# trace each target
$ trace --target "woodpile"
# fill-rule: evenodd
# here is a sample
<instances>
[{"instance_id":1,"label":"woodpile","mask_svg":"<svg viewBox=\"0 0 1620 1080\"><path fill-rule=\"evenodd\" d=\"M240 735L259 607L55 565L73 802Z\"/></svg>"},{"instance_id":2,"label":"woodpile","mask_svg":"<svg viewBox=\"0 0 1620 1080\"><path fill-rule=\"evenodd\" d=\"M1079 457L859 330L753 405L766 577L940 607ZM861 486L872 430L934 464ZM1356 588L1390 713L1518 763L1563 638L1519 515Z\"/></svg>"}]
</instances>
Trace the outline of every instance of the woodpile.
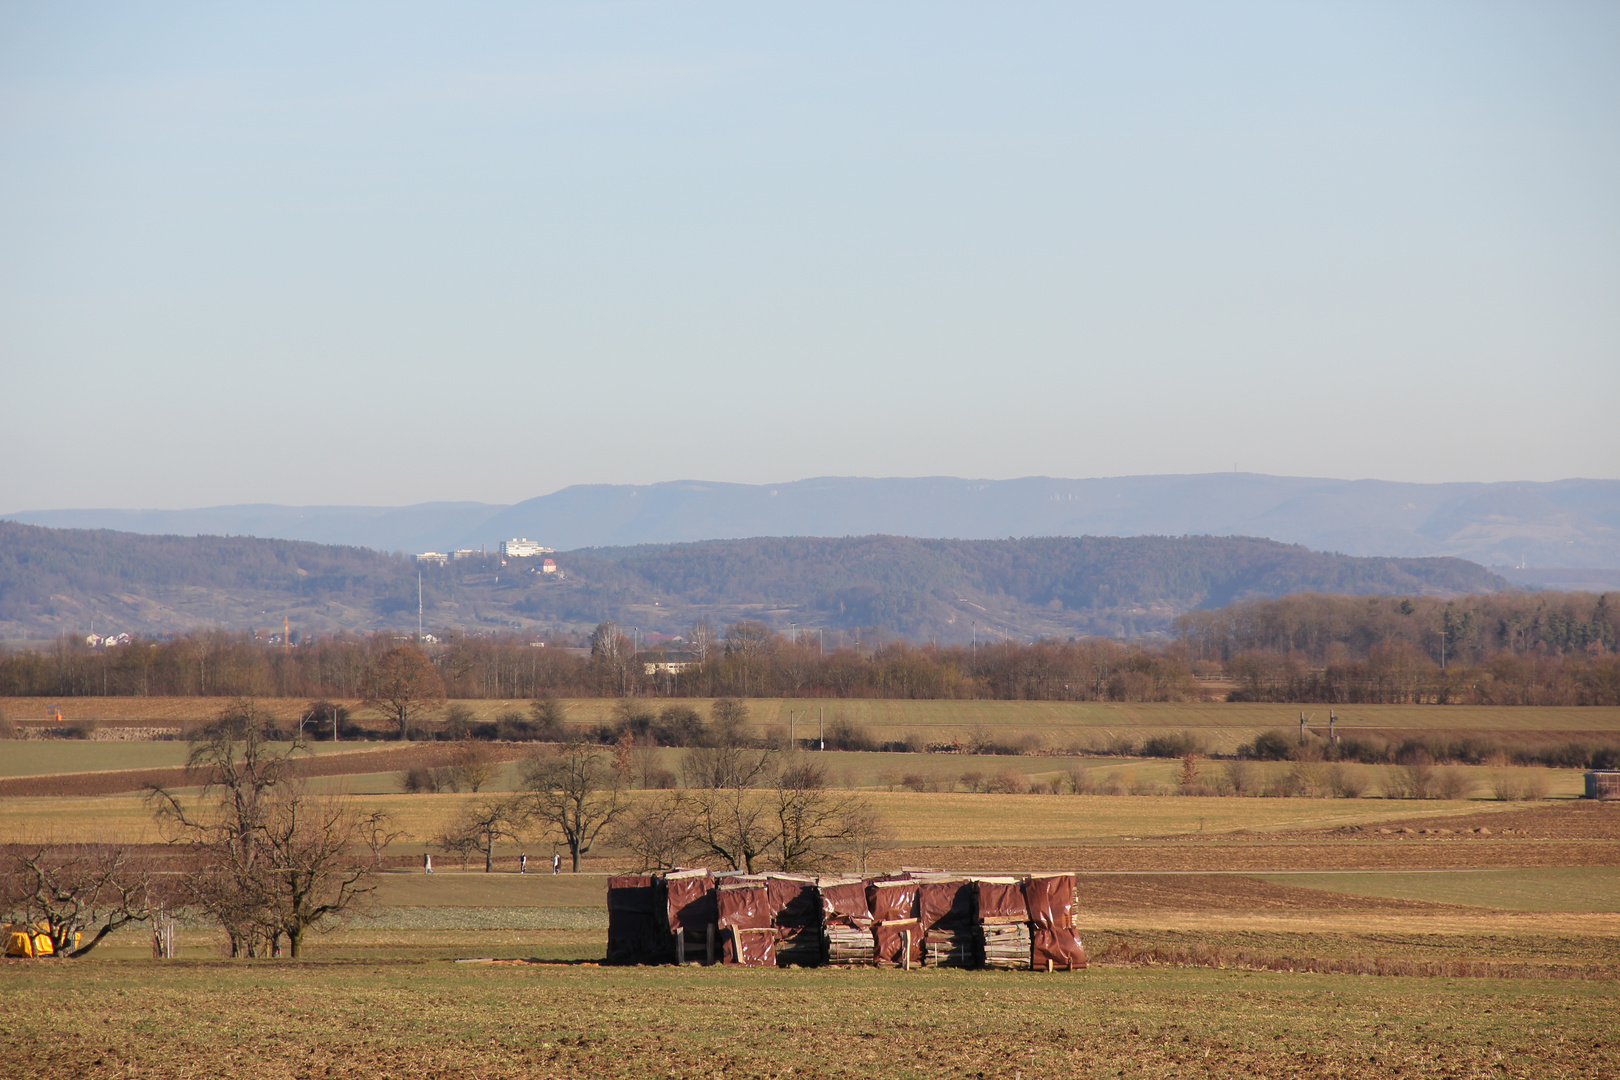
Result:
<instances>
[{"instance_id":1,"label":"woodpile","mask_svg":"<svg viewBox=\"0 0 1620 1080\"><path fill-rule=\"evenodd\" d=\"M981 963L988 968L1026 970L1031 967L1032 943L1028 907L1022 881L1013 877L981 878L974 882L974 915L980 939Z\"/></svg>"},{"instance_id":2,"label":"woodpile","mask_svg":"<svg viewBox=\"0 0 1620 1080\"><path fill-rule=\"evenodd\" d=\"M1087 956L1077 935L1073 875L974 877L921 872L873 878L814 878L785 874L712 873L701 869L654 875L622 875L609 878L609 964L716 962L746 966L927 966L1052 971L1085 969Z\"/></svg>"},{"instance_id":3,"label":"woodpile","mask_svg":"<svg viewBox=\"0 0 1620 1080\"><path fill-rule=\"evenodd\" d=\"M923 962L930 966L978 967L980 963L980 934L974 918L975 896L974 883L968 879L924 880L918 887L918 918L923 932Z\"/></svg>"},{"instance_id":4,"label":"woodpile","mask_svg":"<svg viewBox=\"0 0 1620 1080\"><path fill-rule=\"evenodd\" d=\"M867 883L859 878L822 878L817 883L820 900L826 963L841 966L870 965L875 962L875 943L872 928L873 919L867 897Z\"/></svg>"}]
</instances>

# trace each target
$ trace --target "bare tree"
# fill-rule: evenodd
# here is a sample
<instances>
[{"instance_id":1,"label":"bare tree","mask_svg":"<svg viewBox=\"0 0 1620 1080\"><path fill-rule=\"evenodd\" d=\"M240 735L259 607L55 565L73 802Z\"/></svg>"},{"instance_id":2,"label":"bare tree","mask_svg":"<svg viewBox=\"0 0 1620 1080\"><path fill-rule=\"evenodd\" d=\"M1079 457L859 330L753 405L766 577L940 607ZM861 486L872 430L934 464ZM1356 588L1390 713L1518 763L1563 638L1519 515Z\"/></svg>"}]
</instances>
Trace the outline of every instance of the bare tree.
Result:
<instances>
[{"instance_id":1,"label":"bare tree","mask_svg":"<svg viewBox=\"0 0 1620 1080\"><path fill-rule=\"evenodd\" d=\"M726 629L724 650L726 658L741 676L743 697L754 694L756 682L762 682L768 671L767 660L774 650L776 637L766 624L751 620L741 620Z\"/></svg>"},{"instance_id":2,"label":"bare tree","mask_svg":"<svg viewBox=\"0 0 1620 1080\"><path fill-rule=\"evenodd\" d=\"M517 840L527 815L522 799L513 798L481 802L464 808L453 824L435 839L435 845L446 851L462 853L464 864L468 853L476 851L484 856L484 873L490 873L493 867L493 851L501 840Z\"/></svg>"},{"instance_id":3,"label":"bare tree","mask_svg":"<svg viewBox=\"0 0 1620 1080\"><path fill-rule=\"evenodd\" d=\"M299 956L306 930L348 909L374 888L369 879L379 864L382 850L395 836L384 814L361 815L338 800L312 798L293 774L290 751L278 752L263 739L261 716L250 702L237 702L192 744L187 767L202 784L203 805L187 806L175 793L155 788L149 794L161 827L171 842L193 853L197 870L184 879L187 898L219 921L227 933L233 954L273 951L285 935L293 957Z\"/></svg>"},{"instance_id":4,"label":"bare tree","mask_svg":"<svg viewBox=\"0 0 1620 1080\"><path fill-rule=\"evenodd\" d=\"M688 861L692 845L690 816L685 793L671 792L659 798L644 800L618 819L609 835L613 845L633 853L642 870L663 870L674 869Z\"/></svg>"},{"instance_id":5,"label":"bare tree","mask_svg":"<svg viewBox=\"0 0 1620 1080\"><path fill-rule=\"evenodd\" d=\"M881 835L881 820L857 795L827 790L824 770L816 764L792 759L785 767L770 752L723 749L689 751L687 773L689 789L670 807L672 819L685 827L687 851L737 870L753 872L764 863L789 872L817 869L839 852L857 845L862 861ZM651 840L628 845L644 857Z\"/></svg>"},{"instance_id":6,"label":"bare tree","mask_svg":"<svg viewBox=\"0 0 1620 1080\"><path fill-rule=\"evenodd\" d=\"M745 702L732 698L723 698L715 701L711 708L711 723L707 741L721 747L735 747L746 743L749 738L749 712Z\"/></svg>"},{"instance_id":7,"label":"bare tree","mask_svg":"<svg viewBox=\"0 0 1620 1080\"><path fill-rule=\"evenodd\" d=\"M615 622L607 621L598 625L591 635L591 666L595 670L598 681L607 692L622 696L628 695L634 687L634 650L629 638L622 634Z\"/></svg>"},{"instance_id":8,"label":"bare tree","mask_svg":"<svg viewBox=\"0 0 1620 1080\"><path fill-rule=\"evenodd\" d=\"M524 800L527 815L559 836L569 849L573 871L578 873L582 856L589 852L597 839L628 807L624 783L604 754L578 742L572 742L548 754L537 755L526 762L523 771L524 786L529 793Z\"/></svg>"},{"instance_id":9,"label":"bare tree","mask_svg":"<svg viewBox=\"0 0 1620 1080\"><path fill-rule=\"evenodd\" d=\"M151 878L144 868L134 865L125 849L107 845L64 845L36 844L13 848L0 871L0 911L11 921L44 927L57 957L77 958L88 953L109 934L133 922L147 921L151 914ZM94 930L89 941L80 943L81 932Z\"/></svg>"},{"instance_id":10,"label":"bare tree","mask_svg":"<svg viewBox=\"0 0 1620 1080\"><path fill-rule=\"evenodd\" d=\"M849 804L842 826L843 837L841 847L854 860L856 872L863 875L867 872L869 859L874 851L895 841L893 829L882 815L862 799Z\"/></svg>"},{"instance_id":11,"label":"bare tree","mask_svg":"<svg viewBox=\"0 0 1620 1080\"><path fill-rule=\"evenodd\" d=\"M402 740L409 738L411 722L424 704L444 702L446 696L442 680L430 660L415 647L399 646L383 653L372 664L366 678L365 703L387 715L398 727L398 737Z\"/></svg>"},{"instance_id":12,"label":"bare tree","mask_svg":"<svg viewBox=\"0 0 1620 1080\"><path fill-rule=\"evenodd\" d=\"M493 778L496 772L496 765L492 751L487 743L465 740L455 748L453 759L448 768L452 770L458 789L464 787L471 792L476 793Z\"/></svg>"}]
</instances>

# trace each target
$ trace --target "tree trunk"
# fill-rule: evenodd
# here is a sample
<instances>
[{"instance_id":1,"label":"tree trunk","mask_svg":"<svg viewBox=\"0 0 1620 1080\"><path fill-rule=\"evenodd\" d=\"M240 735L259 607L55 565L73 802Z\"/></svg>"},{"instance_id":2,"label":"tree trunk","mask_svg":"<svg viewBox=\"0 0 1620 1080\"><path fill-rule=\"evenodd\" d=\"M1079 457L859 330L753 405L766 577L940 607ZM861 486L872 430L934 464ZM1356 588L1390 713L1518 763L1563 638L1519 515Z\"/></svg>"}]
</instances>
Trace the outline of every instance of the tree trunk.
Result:
<instances>
[{"instance_id":1,"label":"tree trunk","mask_svg":"<svg viewBox=\"0 0 1620 1080\"><path fill-rule=\"evenodd\" d=\"M289 946L288 949L290 957L294 959L299 958L301 952L302 930L294 931L289 930L287 934Z\"/></svg>"},{"instance_id":2,"label":"tree trunk","mask_svg":"<svg viewBox=\"0 0 1620 1080\"><path fill-rule=\"evenodd\" d=\"M493 852L493 842L485 851L485 866L484 871L486 874L492 872Z\"/></svg>"},{"instance_id":3,"label":"tree trunk","mask_svg":"<svg viewBox=\"0 0 1620 1080\"><path fill-rule=\"evenodd\" d=\"M577 845L570 844L570 848L572 863L572 872L576 873L580 873L581 857L581 852Z\"/></svg>"}]
</instances>

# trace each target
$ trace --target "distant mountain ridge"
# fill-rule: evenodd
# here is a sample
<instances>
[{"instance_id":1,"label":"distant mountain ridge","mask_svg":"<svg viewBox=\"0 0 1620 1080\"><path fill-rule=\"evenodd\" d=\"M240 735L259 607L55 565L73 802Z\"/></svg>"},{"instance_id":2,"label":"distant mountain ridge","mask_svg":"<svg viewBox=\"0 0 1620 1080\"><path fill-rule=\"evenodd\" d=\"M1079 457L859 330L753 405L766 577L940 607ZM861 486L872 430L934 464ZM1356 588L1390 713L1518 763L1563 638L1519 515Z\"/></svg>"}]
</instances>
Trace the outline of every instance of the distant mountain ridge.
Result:
<instances>
[{"instance_id":1,"label":"distant mountain ridge","mask_svg":"<svg viewBox=\"0 0 1620 1080\"><path fill-rule=\"evenodd\" d=\"M962 541L883 536L770 538L578 550L557 555L562 574L541 573L538 559L467 558L436 566L363 548L241 537L160 537L108 531L61 530L0 521L0 637L39 639L89 631L158 634L209 628L277 631L285 618L301 633L415 628L419 579L426 628L467 632L586 631L607 618L646 632L684 633L698 617L722 625L747 617L783 630L877 631L921 641L1099 634L1133 636L1166 631L1179 613L1241 599L1310 591L1362 594L1453 594L1498 591L1508 583L1475 564L1452 558L1354 558L1261 539L1234 537L1097 537Z\"/></svg>"},{"instance_id":2,"label":"distant mountain ridge","mask_svg":"<svg viewBox=\"0 0 1620 1080\"><path fill-rule=\"evenodd\" d=\"M561 549L779 536L823 537L889 535L944 539L991 539L1007 537L1181 535L1254 536L1357 556L1455 556L1494 566L1620 569L1620 481L1579 479L1540 482L1426 484L1212 473L1091 479L819 478L769 485L676 481L647 485L578 485L508 506L473 503L431 503L399 508L241 506L179 511L60 510L11 514L11 520L56 527L109 528L146 533L251 535L407 551L477 548L522 535Z\"/></svg>"}]
</instances>

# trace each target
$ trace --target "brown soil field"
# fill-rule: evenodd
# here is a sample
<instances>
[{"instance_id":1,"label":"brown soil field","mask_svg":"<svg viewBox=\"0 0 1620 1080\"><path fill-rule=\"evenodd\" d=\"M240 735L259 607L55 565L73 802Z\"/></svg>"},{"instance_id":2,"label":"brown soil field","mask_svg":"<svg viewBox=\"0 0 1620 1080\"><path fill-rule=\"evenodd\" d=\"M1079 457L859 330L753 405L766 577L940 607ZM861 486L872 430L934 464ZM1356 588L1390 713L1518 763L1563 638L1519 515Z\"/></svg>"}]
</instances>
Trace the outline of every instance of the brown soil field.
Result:
<instances>
[{"instance_id":1,"label":"brown soil field","mask_svg":"<svg viewBox=\"0 0 1620 1080\"><path fill-rule=\"evenodd\" d=\"M872 866L887 869L911 866L958 871L1200 872L1247 871L1478 869L1620 865L1620 843L1609 841L1575 842L1518 842L1508 839L1478 843L1427 837L1392 843L1272 842L1221 839L1061 846L918 846L875 853Z\"/></svg>"},{"instance_id":2,"label":"brown soil field","mask_svg":"<svg viewBox=\"0 0 1620 1080\"><path fill-rule=\"evenodd\" d=\"M151 786L180 787L197 785L199 779L182 767L168 768L121 770L0 778L0 796L97 796L139 791ZM401 771L409 768L442 766L451 762L458 749L452 743L426 743L346 753L332 753L298 759L294 767L296 774L305 777L337 776ZM493 763L515 760L532 752L533 746L506 744L484 744Z\"/></svg>"},{"instance_id":3,"label":"brown soil field","mask_svg":"<svg viewBox=\"0 0 1620 1080\"><path fill-rule=\"evenodd\" d=\"M1351 835L1377 838L1434 835L1487 840L1497 836L1518 837L1542 840L1620 840L1620 803L1579 800L1561 800L1553 804L1447 815L1441 822L1431 819L1390 820L1374 826L1350 825L1328 830L1301 830L1291 834L1302 838Z\"/></svg>"},{"instance_id":4,"label":"brown soil field","mask_svg":"<svg viewBox=\"0 0 1620 1080\"><path fill-rule=\"evenodd\" d=\"M1132 911L1241 911L1249 913L1317 910L1434 913L1458 912L1464 910L1453 905L1384 898L1349 897L1234 875L1081 874L1076 879L1076 910L1090 912L1119 910Z\"/></svg>"}]
</instances>

